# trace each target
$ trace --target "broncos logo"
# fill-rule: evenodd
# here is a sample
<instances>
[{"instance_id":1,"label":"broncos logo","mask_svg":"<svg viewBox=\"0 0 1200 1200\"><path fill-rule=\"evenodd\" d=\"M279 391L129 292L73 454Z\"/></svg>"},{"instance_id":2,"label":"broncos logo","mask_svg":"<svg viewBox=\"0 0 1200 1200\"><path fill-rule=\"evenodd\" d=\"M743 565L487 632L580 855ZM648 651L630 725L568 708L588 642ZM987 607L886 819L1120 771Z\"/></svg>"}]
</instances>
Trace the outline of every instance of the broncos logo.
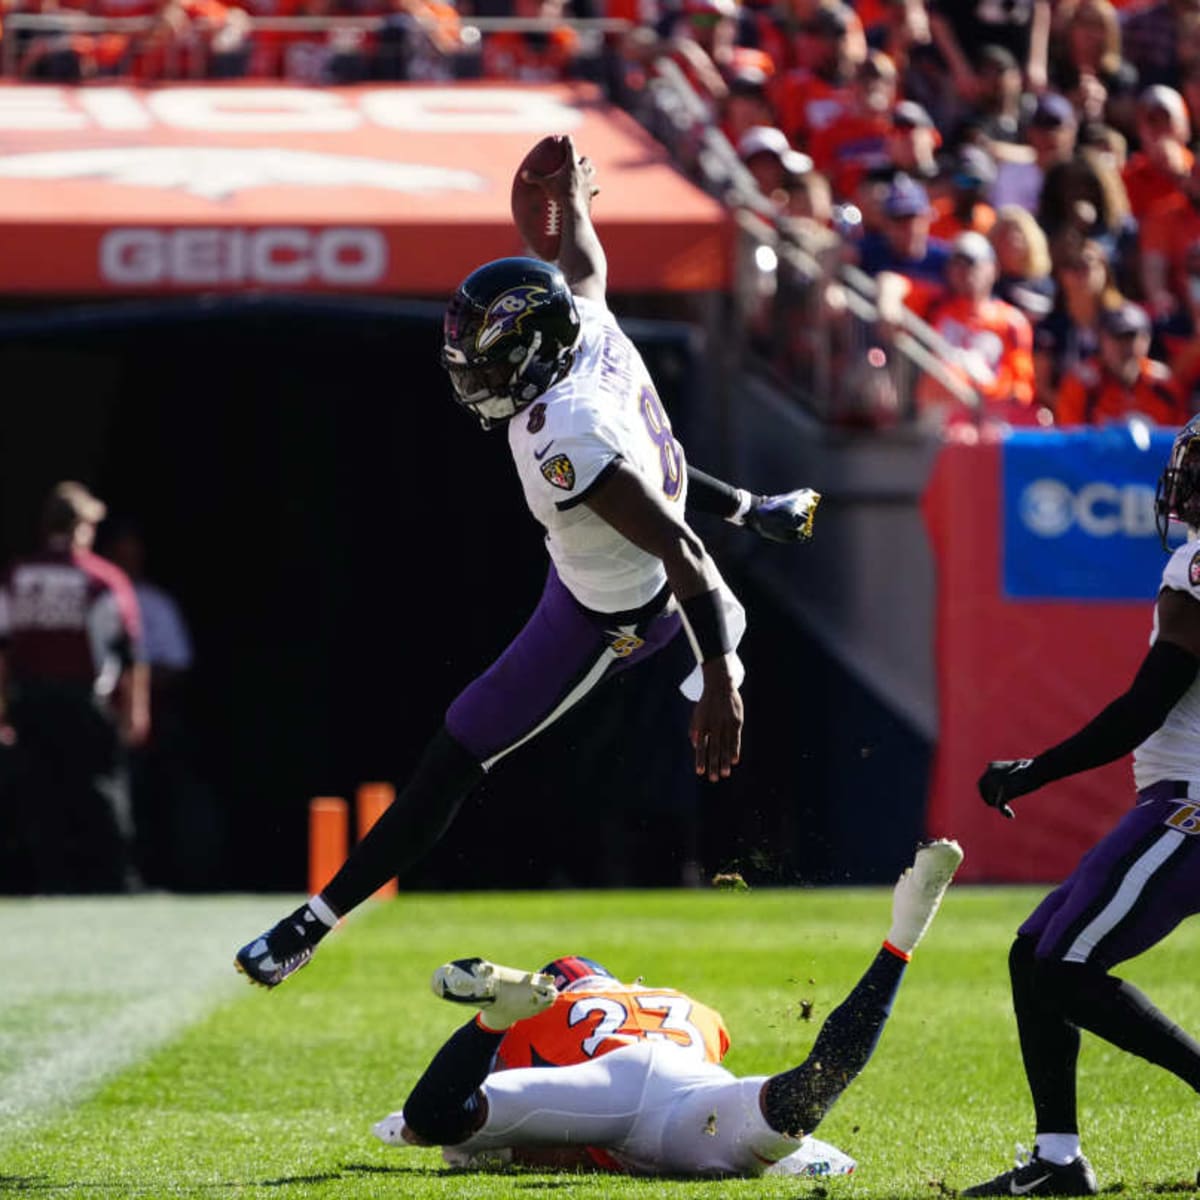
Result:
<instances>
[{"instance_id":1,"label":"broncos logo","mask_svg":"<svg viewBox=\"0 0 1200 1200\"><path fill-rule=\"evenodd\" d=\"M485 352L503 337L521 331L523 321L530 312L549 303L550 297L547 289L535 284L522 284L503 293L494 300L487 310L476 338L476 352Z\"/></svg>"}]
</instances>

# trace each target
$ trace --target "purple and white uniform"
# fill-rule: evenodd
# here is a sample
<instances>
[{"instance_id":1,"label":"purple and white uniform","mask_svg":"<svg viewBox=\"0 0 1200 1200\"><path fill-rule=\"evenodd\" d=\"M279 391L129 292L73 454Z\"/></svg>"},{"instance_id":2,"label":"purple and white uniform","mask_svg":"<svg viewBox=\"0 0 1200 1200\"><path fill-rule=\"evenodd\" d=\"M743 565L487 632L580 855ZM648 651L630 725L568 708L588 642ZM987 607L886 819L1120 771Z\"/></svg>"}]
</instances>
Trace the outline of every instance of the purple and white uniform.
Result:
<instances>
[{"instance_id":1,"label":"purple and white uniform","mask_svg":"<svg viewBox=\"0 0 1200 1200\"><path fill-rule=\"evenodd\" d=\"M1133 751L1137 804L1109 834L1085 854L1073 874L1044 900L1019 930L1038 939L1036 956L1074 963L1092 963L1107 968L1138 955L1164 938L1186 917L1200 911L1200 677L1172 708L1163 724ZM1200 601L1200 538L1193 538L1175 551L1164 569L1161 587L1181 591ZM1156 611L1151 644L1158 635Z\"/></svg>"},{"instance_id":2,"label":"purple and white uniform","mask_svg":"<svg viewBox=\"0 0 1200 1200\"><path fill-rule=\"evenodd\" d=\"M543 596L527 624L498 660L451 704L446 717L447 730L488 769L578 703L603 680L649 656L676 635L682 623L668 589L662 560L640 549L590 510L583 501L622 463L642 474L650 485L682 513L687 487L685 460L640 354L603 303L576 297L582 332L572 368L567 376L508 422L509 443L530 511L544 527L551 566Z\"/></svg>"}]
</instances>

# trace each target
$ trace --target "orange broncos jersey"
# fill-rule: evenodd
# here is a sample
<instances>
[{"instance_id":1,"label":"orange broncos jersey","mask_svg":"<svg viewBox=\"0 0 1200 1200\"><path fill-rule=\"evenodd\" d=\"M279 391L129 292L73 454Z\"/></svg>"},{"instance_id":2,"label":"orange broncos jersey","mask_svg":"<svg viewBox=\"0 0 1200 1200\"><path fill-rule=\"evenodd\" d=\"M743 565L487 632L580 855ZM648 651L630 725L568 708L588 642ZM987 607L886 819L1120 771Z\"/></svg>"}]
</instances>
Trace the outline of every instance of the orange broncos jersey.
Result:
<instances>
[{"instance_id":1,"label":"orange broncos jersey","mask_svg":"<svg viewBox=\"0 0 1200 1200\"><path fill-rule=\"evenodd\" d=\"M580 1063L641 1040L669 1040L693 1049L699 1058L719 1064L731 1044L721 1014L674 989L647 987L613 981L604 985L562 992L551 1007L535 1016L519 1021L509 1029L499 1047L495 1070L536 1066L566 1066Z\"/></svg>"}]
</instances>

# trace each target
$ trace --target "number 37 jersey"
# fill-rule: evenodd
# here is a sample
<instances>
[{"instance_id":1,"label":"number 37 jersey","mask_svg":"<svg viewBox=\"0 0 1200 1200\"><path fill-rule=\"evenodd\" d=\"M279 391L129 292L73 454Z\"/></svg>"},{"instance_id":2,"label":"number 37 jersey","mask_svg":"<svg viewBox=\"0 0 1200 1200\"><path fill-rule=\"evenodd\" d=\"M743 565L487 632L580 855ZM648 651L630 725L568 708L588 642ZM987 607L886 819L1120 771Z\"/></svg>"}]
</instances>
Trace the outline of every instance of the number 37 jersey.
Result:
<instances>
[{"instance_id":1,"label":"number 37 jersey","mask_svg":"<svg viewBox=\"0 0 1200 1200\"><path fill-rule=\"evenodd\" d=\"M642 1041L669 1040L691 1052L698 1061L721 1062L731 1042L720 1013L671 988L651 988L614 981L607 985L563 991L552 1006L537 1015L517 1022L509 1029L499 1047L495 1069L544 1066L567 1066L588 1061L621 1047Z\"/></svg>"},{"instance_id":2,"label":"number 37 jersey","mask_svg":"<svg viewBox=\"0 0 1200 1200\"><path fill-rule=\"evenodd\" d=\"M546 530L547 549L563 583L583 606L599 612L626 612L648 604L667 583L661 560L635 546L588 508L584 501L622 462L642 475L650 489L682 515L686 497L685 461L642 358L604 303L576 297L582 331L571 372L534 403L508 422L509 442L530 511Z\"/></svg>"}]
</instances>

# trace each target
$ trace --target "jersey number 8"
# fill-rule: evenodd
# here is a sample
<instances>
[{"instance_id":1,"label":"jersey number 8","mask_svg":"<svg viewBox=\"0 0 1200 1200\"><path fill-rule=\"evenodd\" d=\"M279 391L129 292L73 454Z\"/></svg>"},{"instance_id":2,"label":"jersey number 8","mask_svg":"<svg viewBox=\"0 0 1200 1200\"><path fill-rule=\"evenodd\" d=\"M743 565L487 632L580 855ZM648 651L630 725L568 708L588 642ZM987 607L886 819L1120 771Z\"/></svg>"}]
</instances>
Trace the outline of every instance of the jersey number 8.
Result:
<instances>
[{"instance_id":1,"label":"jersey number 8","mask_svg":"<svg viewBox=\"0 0 1200 1200\"><path fill-rule=\"evenodd\" d=\"M653 388L648 385L642 388L639 398L639 409L651 440L658 450L663 476L662 490L669 500L676 500L680 495L683 477L681 456L679 448L659 399Z\"/></svg>"}]
</instances>

